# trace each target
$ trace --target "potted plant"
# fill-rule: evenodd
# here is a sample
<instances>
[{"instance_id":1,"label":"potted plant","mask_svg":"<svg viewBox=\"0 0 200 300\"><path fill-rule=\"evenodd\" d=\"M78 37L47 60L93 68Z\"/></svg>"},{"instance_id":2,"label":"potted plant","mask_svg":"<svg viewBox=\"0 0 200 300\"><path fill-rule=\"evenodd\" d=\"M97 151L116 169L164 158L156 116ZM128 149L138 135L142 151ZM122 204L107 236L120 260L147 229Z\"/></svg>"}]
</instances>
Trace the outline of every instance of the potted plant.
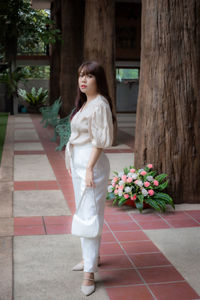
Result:
<instances>
[{"instance_id":1,"label":"potted plant","mask_svg":"<svg viewBox=\"0 0 200 300\"><path fill-rule=\"evenodd\" d=\"M43 90L43 89L41 86L37 91L34 86L29 93L27 91L22 89L18 89L18 95L22 97L29 105L27 109L28 112L31 113L38 113L40 108L46 104L46 101L48 97L48 90Z\"/></svg>"},{"instance_id":2,"label":"potted plant","mask_svg":"<svg viewBox=\"0 0 200 300\"><path fill-rule=\"evenodd\" d=\"M168 180L166 180L167 174L161 174L157 175L157 171L153 169L153 164L149 164L143 169L137 169L133 166L127 167L124 168L123 172L114 172L115 175L112 180L110 185L108 186L107 199L113 201L113 205L118 204L116 205L121 206L128 203L135 207L142 213L143 208L147 205L153 208L157 211L165 212L166 208L166 205L171 205L175 209L174 203L172 198L167 194L162 192L168 186Z\"/></svg>"}]
</instances>

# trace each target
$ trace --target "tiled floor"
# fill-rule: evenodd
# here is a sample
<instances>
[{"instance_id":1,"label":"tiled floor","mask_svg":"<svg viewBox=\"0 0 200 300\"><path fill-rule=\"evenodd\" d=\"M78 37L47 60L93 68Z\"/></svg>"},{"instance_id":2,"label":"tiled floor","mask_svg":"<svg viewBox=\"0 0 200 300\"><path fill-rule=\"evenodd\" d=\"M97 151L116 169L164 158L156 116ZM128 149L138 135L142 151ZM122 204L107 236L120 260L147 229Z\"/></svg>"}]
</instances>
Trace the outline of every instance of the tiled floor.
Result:
<instances>
[{"instance_id":1,"label":"tiled floor","mask_svg":"<svg viewBox=\"0 0 200 300\"><path fill-rule=\"evenodd\" d=\"M200 210L188 211L178 211L164 214L154 213L149 213L139 214L123 208L112 207L110 203L106 202L105 220L100 251L101 259L101 264L99 268L99 273L104 286L106 288L108 299L115 300L121 299L128 300L189 300L200 299L200 297L171 263L147 235L143 230L160 229L171 229L189 227L200 227ZM14 236L59 235L70 234L72 216L64 212L57 215L48 215L39 209L42 215L27 215L26 198L26 193L30 192L35 196L41 192L54 193L61 192L72 215L74 211L75 210L73 189L71 179L65 169L64 152L55 152L56 144L49 141L54 132L51 128L44 129L40 123L40 117L36 116L32 116L32 118L27 118L27 122L21 117L16 117L15 134L15 168L14 193L23 193L23 204L20 209L20 216L15 215L14 222ZM133 155L133 151L134 139L129 137L128 133L121 132L122 141L127 147L105 150L111 160L116 156L126 153L129 161ZM35 174L33 171L35 162L37 166ZM31 127L32 123L34 126L33 130ZM28 128L24 129L27 123ZM26 148L26 143L30 145ZM37 202L38 207L41 204Z\"/></svg>"}]
</instances>

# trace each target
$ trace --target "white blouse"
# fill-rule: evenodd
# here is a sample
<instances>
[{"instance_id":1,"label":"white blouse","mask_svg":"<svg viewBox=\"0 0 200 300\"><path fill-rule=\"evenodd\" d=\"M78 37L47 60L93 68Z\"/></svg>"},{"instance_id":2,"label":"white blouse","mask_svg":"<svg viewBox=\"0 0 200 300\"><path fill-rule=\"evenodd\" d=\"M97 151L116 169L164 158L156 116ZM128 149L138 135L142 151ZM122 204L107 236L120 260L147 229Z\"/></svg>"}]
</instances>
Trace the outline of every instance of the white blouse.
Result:
<instances>
[{"instance_id":1,"label":"white blouse","mask_svg":"<svg viewBox=\"0 0 200 300\"><path fill-rule=\"evenodd\" d=\"M99 94L96 98L92 100L84 107L82 111L80 110L75 114L71 121L71 134L65 150L65 162L68 170L70 166L70 159L72 150L71 145L81 145L89 143L98 148L106 148L111 146L113 141L113 126L112 115L109 104L106 98Z\"/></svg>"}]
</instances>

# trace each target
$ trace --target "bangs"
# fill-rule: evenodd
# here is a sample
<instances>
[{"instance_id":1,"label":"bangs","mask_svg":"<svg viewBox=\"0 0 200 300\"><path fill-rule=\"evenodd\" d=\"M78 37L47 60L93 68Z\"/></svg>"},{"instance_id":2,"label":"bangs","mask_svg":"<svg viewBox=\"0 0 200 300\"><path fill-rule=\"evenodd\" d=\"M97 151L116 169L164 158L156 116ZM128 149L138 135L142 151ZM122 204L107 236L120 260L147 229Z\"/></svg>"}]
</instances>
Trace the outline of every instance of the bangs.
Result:
<instances>
[{"instance_id":1,"label":"bangs","mask_svg":"<svg viewBox=\"0 0 200 300\"><path fill-rule=\"evenodd\" d=\"M78 75L80 75L80 73L84 73L82 74L85 75L91 74L95 76L96 72L96 65L94 64L89 63L87 64L88 63L81 65L79 69L78 70Z\"/></svg>"}]
</instances>

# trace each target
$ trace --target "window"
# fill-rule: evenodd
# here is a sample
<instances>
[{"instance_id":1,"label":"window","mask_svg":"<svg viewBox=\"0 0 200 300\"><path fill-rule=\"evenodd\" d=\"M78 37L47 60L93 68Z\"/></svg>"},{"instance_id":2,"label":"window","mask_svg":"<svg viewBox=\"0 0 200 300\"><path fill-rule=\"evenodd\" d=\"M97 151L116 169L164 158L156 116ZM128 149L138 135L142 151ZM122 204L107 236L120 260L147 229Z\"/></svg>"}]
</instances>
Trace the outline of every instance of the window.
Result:
<instances>
[{"instance_id":1,"label":"window","mask_svg":"<svg viewBox=\"0 0 200 300\"><path fill-rule=\"evenodd\" d=\"M123 68L119 67L121 68L116 68L116 79L120 81L127 80L139 80L139 69L138 67L132 68Z\"/></svg>"}]
</instances>

